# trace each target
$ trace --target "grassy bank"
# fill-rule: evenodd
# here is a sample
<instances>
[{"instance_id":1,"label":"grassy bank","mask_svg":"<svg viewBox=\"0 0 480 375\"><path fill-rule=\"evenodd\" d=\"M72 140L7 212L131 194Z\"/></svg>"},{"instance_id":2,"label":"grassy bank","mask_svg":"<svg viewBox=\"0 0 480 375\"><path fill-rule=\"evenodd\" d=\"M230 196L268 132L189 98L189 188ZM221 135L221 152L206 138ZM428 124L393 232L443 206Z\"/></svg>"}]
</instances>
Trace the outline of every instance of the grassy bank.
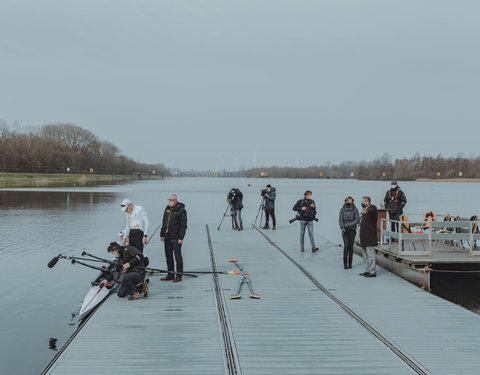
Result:
<instances>
[{"instance_id":1,"label":"grassy bank","mask_svg":"<svg viewBox=\"0 0 480 375\"><path fill-rule=\"evenodd\" d=\"M83 186L92 184L107 183L118 181L125 181L143 179L161 179L161 177L152 175L139 177L136 175L114 175L92 174L48 174L26 173L0 173L0 188L13 187L40 187L63 186Z\"/></svg>"},{"instance_id":2,"label":"grassy bank","mask_svg":"<svg viewBox=\"0 0 480 375\"><path fill-rule=\"evenodd\" d=\"M416 181L431 182L431 181L448 182L480 182L480 178L418 178L420 179L416 179Z\"/></svg>"}]
</instances>

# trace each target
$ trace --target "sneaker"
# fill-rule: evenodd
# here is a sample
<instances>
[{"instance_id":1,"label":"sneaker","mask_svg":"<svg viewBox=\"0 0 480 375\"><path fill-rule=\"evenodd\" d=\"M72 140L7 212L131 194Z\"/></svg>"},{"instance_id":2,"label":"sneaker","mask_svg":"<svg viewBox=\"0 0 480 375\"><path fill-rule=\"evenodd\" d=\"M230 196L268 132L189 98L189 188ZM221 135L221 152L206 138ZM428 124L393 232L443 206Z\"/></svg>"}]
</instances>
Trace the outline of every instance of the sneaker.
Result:
<instances>
[{"instance_id":1,"label":"sneaker","mask_svg":"<svg viewBox=\"0 0 480 375\"><path fill-rule=\"evenodd\" d=\"M366 276L370 274L367 272L362 272L364 273L360 273L359 276Z\"/></svg>"},{"instance_id":2,"label":"sneaker","mask_svg":"<svg viewBox=\"0 0 480 375\"><path fill-rule=\"evenodd\" d=\"M173 279L173 282L177 283L175 282L181 282L182 280L182 278L178 277L177 277Z\"/></svg>"},{"instance_id":3,"label":"sneaker","mask_svg":"<svg viewBox=\"0 0 480 375\"><path fill-rule=\"evenodd\" d=\"M174 278L168 275L159 279L162 281L164 281L173 280Z\"/></svg>"},{"instance_id":4,"label":"sneaker","mask_svg":"<svg viewBox=\"0 0 480 375\"><path fill-rule=\"evenodd\" d=\"M317 247L313 247L312 249L312 253L313 253L319 250L319 248Z\"/></svg>"},{"instance_id":5,"label":"sneaker","mask_svg":"<svg viewBox=\"0 0 480 375\"><path fill-rule=\"evenodd\" d=\"M127 299L130 300L134 300L138 298L139 293L140 292L136 291Z\"/></svg>"},{"instance_id":6,"label":"sneaker","mask_svg":"<svg viewBox=\"0 0 480 375\"><path fill-rule=\"evenodd\" d=\"M305 251L304 248L300 248L302 249L299 251L304 252Z\"/></svg>"},{"instance_id":7,"label":"sneaker","mask_svg":"<svg viewBox=\"0 0 480 375\"><path fill-rule=\"evenodd\" d=\"M366 277L376 277L376 274L370 273L369 273L364 276Z\"/></svg>"},{"instance_id":8,"label":"sneaker","mask_svg":"<svg viewBox=\"0 0 480 375\"><path fill-rule=\"evenodd\" d=\"M146 280L142 283L142 290L140 290L144 293L144 297L146 297L149 293L148 284L149 280L148 279Z\"/></svg>"}]
</instances>

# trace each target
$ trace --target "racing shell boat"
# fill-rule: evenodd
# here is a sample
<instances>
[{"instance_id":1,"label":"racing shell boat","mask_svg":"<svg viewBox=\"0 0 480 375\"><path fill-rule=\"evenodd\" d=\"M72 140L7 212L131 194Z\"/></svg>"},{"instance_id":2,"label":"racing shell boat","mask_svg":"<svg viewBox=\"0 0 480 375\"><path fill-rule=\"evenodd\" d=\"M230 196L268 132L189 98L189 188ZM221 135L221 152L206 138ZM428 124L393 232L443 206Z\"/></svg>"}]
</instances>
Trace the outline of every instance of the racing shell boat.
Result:
<instances>
[{"instance_id":1,"label":"racing shell boat","mask_svg":"<svg viewBox=\"0 0 480 375\"><path fill-rule=\"evenodd\" d=\"M118 285L119 272L116 271L114 266L105 267L105 271L101 271L95 280L91 283L91 287L84 299L79 313L79 322L81 322L92 312L106 299L115 291ZM104 286L100 285L101 281L106 280L104 279L111 280Z\"/></svg>"}]
</instances>

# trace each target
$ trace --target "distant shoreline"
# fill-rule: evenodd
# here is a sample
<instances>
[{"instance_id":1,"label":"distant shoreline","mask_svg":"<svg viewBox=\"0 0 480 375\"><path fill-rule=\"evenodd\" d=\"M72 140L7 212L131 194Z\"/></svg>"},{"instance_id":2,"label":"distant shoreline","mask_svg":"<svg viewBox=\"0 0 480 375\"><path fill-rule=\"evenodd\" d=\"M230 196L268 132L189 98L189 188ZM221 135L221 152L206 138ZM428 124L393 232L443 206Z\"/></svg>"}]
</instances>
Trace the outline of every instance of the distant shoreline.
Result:
<instances>
[{"instance_id":1,"label":"distant shoreline","mask_svg":"<svg viewBox=\"0 0 480 375\"><path fill-rule=\"evenodd\" d=\"M50 174L28 173L0 173L0 188L37 187L68 186L85 186L91 184L93 184L136 180L149 179L162 179L162 176L124 175L87 174Z\"/></svg>"},{"instance_id":2,"label":"distant shoreline","mask_svg":"<svg viewBox=\"0 0 480 375\"><path fill-rule=\"evenodd\" d=\"M480 182L480 178L419 178L414 181L421 182L432 182L436 181L443 182Z\"/></svg>"}]
</instances>

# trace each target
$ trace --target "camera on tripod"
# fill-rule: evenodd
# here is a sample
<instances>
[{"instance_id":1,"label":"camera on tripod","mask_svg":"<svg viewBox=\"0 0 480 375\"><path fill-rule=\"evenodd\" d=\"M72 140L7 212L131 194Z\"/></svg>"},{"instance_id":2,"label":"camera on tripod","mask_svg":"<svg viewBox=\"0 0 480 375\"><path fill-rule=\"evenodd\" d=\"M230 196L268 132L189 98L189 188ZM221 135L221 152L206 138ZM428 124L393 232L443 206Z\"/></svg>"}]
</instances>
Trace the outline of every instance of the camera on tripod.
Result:
<instances>
[{"instance_id":1,"label":"camera on tripod","mask_svg":"<svg viewBox=\"0 0 480 375\"><path fill-rule=\"evenodd\" d=\"M301 219L301 216L300 215L296 215L295 218L290 219L289 222L291 224L296 221ZM318 218L313 218L313 221L314 219L317 223L318 222Z\"/></svg>"},{"instance_id":2,"label":"camera on tripod","mask_svg":"<svg viewBox=\"0 0 480 375\"><path fill-rule=\"evenodd\" d=\"M264 197L266 197L264 196L268 193L268 189L262 189L261 192L261 196Z\"/></svg>"},{"instance_id":3,"label":"camera on tripod","mask_svg":"<svg viewBox=\"0 0 480 375\"><path fill-rule=\"evenodd\" d=\"M230 203L233 201L237 193L236 189L234 188L232 188L227 195L227 202Z\"/></svg>"}]
</instances>

